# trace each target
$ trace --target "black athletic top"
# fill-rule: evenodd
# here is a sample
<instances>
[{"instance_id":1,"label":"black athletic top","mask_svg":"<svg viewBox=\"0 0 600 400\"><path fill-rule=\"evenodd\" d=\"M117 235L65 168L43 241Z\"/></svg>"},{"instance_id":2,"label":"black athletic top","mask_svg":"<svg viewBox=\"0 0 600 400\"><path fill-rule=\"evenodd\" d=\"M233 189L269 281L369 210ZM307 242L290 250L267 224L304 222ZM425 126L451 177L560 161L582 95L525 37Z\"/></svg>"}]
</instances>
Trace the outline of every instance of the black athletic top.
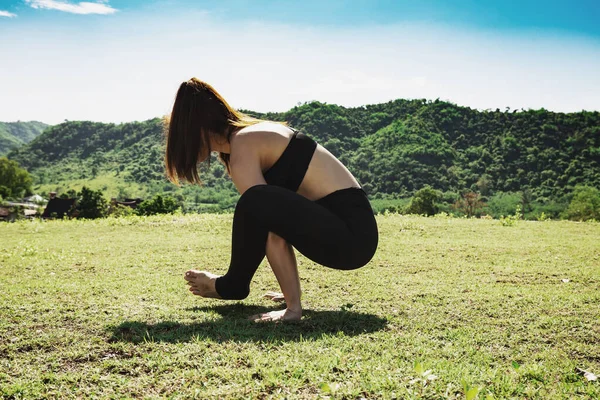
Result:
<instances>
[{"instance_id":1,"label":"black athletic top","mask_svg":"<svg viewBox=\"0 0 600 400\"><path fill-rule=\"evenodd\" d=\"M297 191L305 175L317 145L315 141L306 135L290 127L294 133L286 148L278 160L266 171L263 174L267 184L283 187L295 192Z\"/></svg>"}]
</instances>

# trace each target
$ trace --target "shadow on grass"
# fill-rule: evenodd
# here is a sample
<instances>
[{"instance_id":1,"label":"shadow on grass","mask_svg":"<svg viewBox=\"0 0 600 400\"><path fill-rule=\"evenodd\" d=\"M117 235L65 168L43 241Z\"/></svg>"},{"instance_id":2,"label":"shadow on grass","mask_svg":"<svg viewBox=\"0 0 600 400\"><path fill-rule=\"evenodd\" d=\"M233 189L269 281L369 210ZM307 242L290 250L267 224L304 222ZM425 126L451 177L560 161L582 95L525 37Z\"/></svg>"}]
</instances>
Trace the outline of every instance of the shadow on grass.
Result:
<instances>
[{"instance_id":1,"label":"shadow on grass","mask_svg":"<svg viewBox=\"0 0 600 400\"><path fill-rule=\"evenodd\" d=\"M373 332L383 329L387 323L386 319L373 315L344 310L334 311L317 311L305 310L301 322L267 323L257 323L247 320L247 316L274 310L270 308L255 306L249 306L238 303L211 307L195 307L188 310L194 311L220 314L223 318L197 323L181 323L174 321L166 321L153 324L139 321L127 321L115 327L108 328L112 335L109 340L113 342L167 342L174 343L208 339L219 342L231 341L240 342L269 342L311 340L319 339L324 335L341 334L352 336Z\"/></svg>"}]
</instances>

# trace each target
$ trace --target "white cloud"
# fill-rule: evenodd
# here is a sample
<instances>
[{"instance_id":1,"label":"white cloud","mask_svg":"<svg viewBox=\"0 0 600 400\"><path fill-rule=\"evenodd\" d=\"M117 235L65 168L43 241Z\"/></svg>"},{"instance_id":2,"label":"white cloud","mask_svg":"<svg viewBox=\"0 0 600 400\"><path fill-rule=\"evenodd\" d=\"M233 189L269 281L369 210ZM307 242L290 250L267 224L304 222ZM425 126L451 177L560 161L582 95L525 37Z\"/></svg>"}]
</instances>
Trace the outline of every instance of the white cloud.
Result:
<instances>
[{"instance_id":1,"label":"white cloud","mask_svg":"<svg viewBox=\"0 0 600 400\"><path fill-rule=\"evenodd\" d=\"M9 11L4 11L0 10L0 17L8 17L10 18L15 17L18 15L8 12Z\"/></svg>"},{"instance_id":2,"label":"white cloud","mask_svg":"<svg viewBox=\"0 0 600 400\"><path fill-rule=\"evenodd\" d=\"M57 0L25 0L32 8L39 9L43 9L56 10L76 14L103 14L103 15L115 13L117 10L109 6L106 1L98 2L85 2L73 3Z\"/></svg>"}]
</instances>

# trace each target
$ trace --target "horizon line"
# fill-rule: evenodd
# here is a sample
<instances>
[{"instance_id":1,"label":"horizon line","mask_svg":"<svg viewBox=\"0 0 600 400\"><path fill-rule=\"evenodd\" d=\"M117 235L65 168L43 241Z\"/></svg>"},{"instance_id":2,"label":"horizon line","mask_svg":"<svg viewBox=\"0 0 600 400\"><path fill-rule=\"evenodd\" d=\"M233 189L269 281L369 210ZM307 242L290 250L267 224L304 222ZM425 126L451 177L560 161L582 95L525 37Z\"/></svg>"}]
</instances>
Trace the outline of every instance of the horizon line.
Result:
<instances>
[{"instance_id":1,"label":"horizon line","mask_svg":"<svg viewBox=\"0 0 600 400\"><path fill-rule=\"evenodd\" d=\"M556 114L574 114L586 112L596 113L600 112L600 109L591 110L587 109L583 109L576 111L556 111L544 107L538 108L513 108L509 106L483 109L469 106L461 105L448 100L443 100L439 98L433 100L425 98L415 98L411 99L405 98L400 98L392 100L378 103L372 103L359 106L347 106L315 100L300 102L292 108L282 111L260 111L249 109L242 107L234 108L237 110L243 112L266 114L273 113L285 113L299 107L316 103L324 105L331 105L347 109L355 109L391 103L399 101L420 101L424 104L433 104L437 102L450 104L460 108L465 108L479 112L497 112L514 114L535 111L545 111ZM121 124L145 122L156 119L162 119L169 114L164 115L151 117L142 120L108 121L81 119L65 119L61 122L55 123L48 123L37 119L25 120L0 121L2 123L23 123L36 122L43 123L49 126L54 126L70 122L88 122L120 125Z\"/></svg>"}]
</instances>

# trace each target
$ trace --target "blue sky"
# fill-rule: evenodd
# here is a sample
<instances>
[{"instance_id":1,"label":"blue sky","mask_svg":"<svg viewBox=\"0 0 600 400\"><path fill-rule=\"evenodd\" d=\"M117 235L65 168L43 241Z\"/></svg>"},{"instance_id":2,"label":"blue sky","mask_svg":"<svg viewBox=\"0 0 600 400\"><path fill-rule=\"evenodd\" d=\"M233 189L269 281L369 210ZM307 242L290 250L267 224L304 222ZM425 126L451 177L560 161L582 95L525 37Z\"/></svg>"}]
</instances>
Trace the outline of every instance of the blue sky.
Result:
<instances>
[{"instance_id":1,"label":"blue sky","mask_svg":"<svg viewBox=\"0 0 600 400\"><path fill-rule=\"evenodd\" d=\"M317 100L351 107L401 98L439 98L475 108L545 108L558 111L600 110L600 1L537 1L329 0L282 1L253 0L192 1L162 0L134 1L0 0L0 121L39 120L50 123L84 119L116 122L149 119L169 112L178 84L194 75L214 85L234 107L265 111L285 111L299 102Z\"/></svg>"}]
</instances>

